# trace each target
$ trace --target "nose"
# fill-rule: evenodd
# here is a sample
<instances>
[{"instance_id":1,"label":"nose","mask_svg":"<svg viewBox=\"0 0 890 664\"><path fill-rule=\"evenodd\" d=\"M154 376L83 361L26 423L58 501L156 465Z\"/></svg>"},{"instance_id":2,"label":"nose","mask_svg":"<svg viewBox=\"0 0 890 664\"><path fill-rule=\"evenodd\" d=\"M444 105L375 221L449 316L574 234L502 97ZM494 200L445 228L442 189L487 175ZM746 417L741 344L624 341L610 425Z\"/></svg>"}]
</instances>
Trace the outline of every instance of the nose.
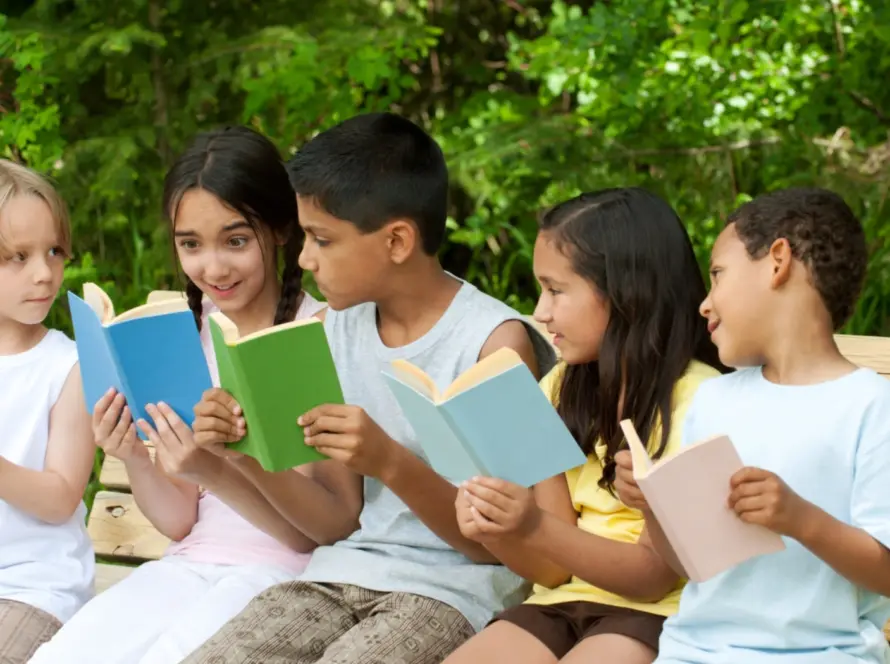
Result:
<instances>
[{"instance_id":1,"label":"nose","mask_svg":"<svg viewBox=\"0 0 890 664\"><path fill-rule=\"evenodd\" d=\"M298 264L302 269L313 273L317 271L317 263L310 247L312 241L305 241L298 258Z\"/></svg>"},{"instance_id":2,"label":"nose","mask_svg":"<svg viewBox=\"0 0 890 664\"><path fill-rule=\"evenodd\" d=\"M204 269L204 278L209 281L218 281L223 279L229 274L230 270L224 258L217 252L213 251L208 253Z\"/></svg>"},{"instance_id":3,"label":"nose","mask_svg":"<svg viewBox=\"0 0 890 664\"><path fill-rule=\"evenodd\" d=\"M700 305L699 311L700 315L706 318L709 318L712 311L712 307L710 299L710 295L709 293Z\"/></svg>"},{"instance_id":4,"label":"nose","mask_svg":"<svg viewBox=\"0 0 890 664\"><path fill-rule=\"evenodd\" d=\"M552 321L552 314L549 299L549 297L546 292L542 292L539 298L533 313L533 318L538 322L545 325Z\"/></svg>"},{"instance_id":5,"label":"nose","mask_svg":"<svg viewBox=\"0 0 890 664\"><path fill-rule=\"evenodd\" d=\"M47 260L41 258L34 260L32 270L32 277L35 284L44 284L52 281L53 275L53 271Z\"/></svg>"}]
</instances>

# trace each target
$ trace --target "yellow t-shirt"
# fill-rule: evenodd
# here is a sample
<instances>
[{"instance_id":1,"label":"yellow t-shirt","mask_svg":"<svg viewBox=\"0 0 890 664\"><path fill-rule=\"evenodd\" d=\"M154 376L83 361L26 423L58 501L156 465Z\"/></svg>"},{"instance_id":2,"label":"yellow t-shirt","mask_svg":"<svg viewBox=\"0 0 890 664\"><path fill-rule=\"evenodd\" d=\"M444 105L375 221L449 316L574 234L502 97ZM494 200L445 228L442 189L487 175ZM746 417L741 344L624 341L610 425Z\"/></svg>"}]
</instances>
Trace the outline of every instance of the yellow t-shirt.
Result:
<instances>
[{"instance_id":1,"label":"yellow t-shirt","mask_svg":"<svg viewBox=\"0 0 890 664\"><path fill-rule=\"evenodd\" d=\"M628 508L606 490L599 487L598 483L602 476L602 465L597 456L592 454L584 465L565 473L575 510L579 513L577 526L585 531L620 542L637 542L644 526L644 518L638 510ZM575 601L589 601L617 607L625 607L660 615L669 616L676 612L684 582L680 581L674 589L658 602L652 603L636 602L591 585L574 576L570 581L554 589L536 585L527 603L547 605ZM682 437L682 425L688 408L696 391L701 383L720 374L714 368L694 360L675 386L673 393L672 425L664 456L669 456L680 449ZM558 390L564 365L558 365L541 382L541 387L554 404L558 399ZM662 433L657 425L649 441L650 450L657 449ZM604 443L596 446L600 457L604 452Z\"/></svg>"}]
</instances>

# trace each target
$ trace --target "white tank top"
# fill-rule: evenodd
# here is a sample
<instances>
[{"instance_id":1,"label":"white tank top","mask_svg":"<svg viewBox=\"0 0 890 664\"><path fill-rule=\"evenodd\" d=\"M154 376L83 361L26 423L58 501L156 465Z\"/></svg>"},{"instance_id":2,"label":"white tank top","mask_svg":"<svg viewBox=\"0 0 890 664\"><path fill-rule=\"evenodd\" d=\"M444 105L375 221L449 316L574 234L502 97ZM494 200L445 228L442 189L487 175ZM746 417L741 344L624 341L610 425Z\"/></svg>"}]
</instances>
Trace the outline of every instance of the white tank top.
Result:
<instances>
[{"instance_id":1,"label":"white tank top","mask_svg":"<svg viewBox=\"0 0 890 664\"><path fill-rule=\"evenodd\" d=\"M26 603L47 612L64 623L93 595L94 555L92 545L85 528L86 510L82 501L70 519L62 525L52 525L41 521L0 500L0 598ZM44 470L50 414L77 359L75 343L59 331L51 330L34 348L19 354L0 357L0 454L13 463L34 470Z\"/></svg>"}]
</instances>

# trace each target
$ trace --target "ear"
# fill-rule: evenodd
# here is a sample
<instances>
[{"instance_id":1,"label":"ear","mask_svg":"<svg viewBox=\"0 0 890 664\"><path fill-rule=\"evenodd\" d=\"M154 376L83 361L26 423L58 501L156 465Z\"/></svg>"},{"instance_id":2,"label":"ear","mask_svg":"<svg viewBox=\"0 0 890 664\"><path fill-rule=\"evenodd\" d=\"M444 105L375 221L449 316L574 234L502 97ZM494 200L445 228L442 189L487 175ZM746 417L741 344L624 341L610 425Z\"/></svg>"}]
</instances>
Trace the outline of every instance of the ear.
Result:
<instances>
[{"instance_id":1,"label":"ear","mask_svg":"<svg viewBox=\"0 0 890 664\"><path fill-rule=\"evenodd\" d=\"M416 247L419 243L419 237L417 229L411 222L404 220L396 220L389 223L384 229L386 236L387 249L392 262L399 265L405 263L414 252Z\"/></svg>"},{"instance_id":2,"label":"ear","mask_svg":"<svg viewBox=\"0 0 890 664\"><path fill-rule=\"evenodd\" d=\"M769 249L767 256L771 271L771 288L777 289L786 283L790 277L792 267L793 257L789 242L786 238L779 238L773 242Z\"/></svg>"}]
</instances>

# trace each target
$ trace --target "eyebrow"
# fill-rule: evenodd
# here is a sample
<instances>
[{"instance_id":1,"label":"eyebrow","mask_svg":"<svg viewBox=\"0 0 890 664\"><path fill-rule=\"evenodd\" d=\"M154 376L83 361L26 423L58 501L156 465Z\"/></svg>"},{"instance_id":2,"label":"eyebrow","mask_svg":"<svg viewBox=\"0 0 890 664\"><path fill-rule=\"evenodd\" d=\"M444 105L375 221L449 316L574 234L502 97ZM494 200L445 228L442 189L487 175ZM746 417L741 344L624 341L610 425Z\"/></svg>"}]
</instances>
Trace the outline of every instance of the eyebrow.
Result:
<instances>
[{"instance_id":1,"label":"eyebrow","mask_svg":"<svg viewBox=\"0 0 890 664\"><path fill-rule=\"evenodd\" d=\"M247 222L243 220L237 220L221 228L224 233L243 228L251 228ZM195 237L199 234L193 230L186 229L184 230L177 230L173 233L175 237Z\"/></svg>"}]
</instances>

